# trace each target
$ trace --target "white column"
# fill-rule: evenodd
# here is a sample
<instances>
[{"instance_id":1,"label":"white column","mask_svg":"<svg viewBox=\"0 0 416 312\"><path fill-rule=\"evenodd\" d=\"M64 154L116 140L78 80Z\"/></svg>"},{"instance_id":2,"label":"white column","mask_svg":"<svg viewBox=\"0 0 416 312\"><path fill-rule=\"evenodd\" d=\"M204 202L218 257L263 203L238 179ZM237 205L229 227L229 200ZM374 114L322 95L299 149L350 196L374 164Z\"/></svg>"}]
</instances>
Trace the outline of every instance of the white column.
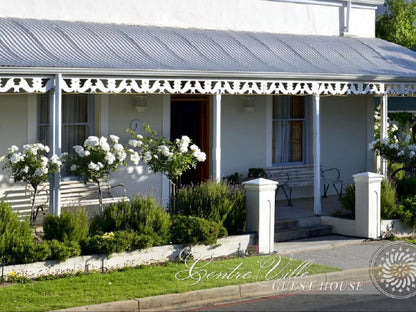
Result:
<instances>
[{"instance_id":1,"label":"white column","mask_svg":"<svg viewBox=\"0 0 416 312\"><path fill-rule=\"evenodd\" d=\"M313 148L314 182L314 215L321 215L322 211L321 204L321 192L320 169L320 164L321 160L320 155L320 99L319 95L314 95L312 101L313 99Z\"/></svg>"},{"instance_id":2,"label":"white column","mask_svg":"<svg viewBox=\"0 0 416 312\"><path fill-rule=\"evenodd\" d=\"M381 233L380 226L380 211L381 199L380 199L382 175L377 174L370 172L359 173L353 176L355 187L355 234L360 237L371 238L375 239L380 237Z\"/></svg>"},{"instance_id":3,"label":"white column","mask_svg":"<svg viewBox=\"0 0 416 312\"><path fill-rule=\"evenodd\" d=\"M171 134L170 130L171 128L171 97L168 93L168 95L163 95L162 108L162 135L166 138L170 138ZM170 191L170 182L167 176L162 174L162 205L165 209L169 209Z\"/></svg>"},{"instance_id":4,"label":"white column","mask_svg":"<svg viewBox=\"0 0 416 312\"><path fill-rule=\"evenodd\" d=\"M58 73L55 77L55 84L54 89L50 97L50 152L57 155L59 157L61 156L62 138L62 94L61 85L62 75ZM60 173L55 173L50 184L50 205L49 210L55 215L60 215L61 211L60 204Z\"/></svg>"},{"instance_id":5,"label":"white column","mask_svg":"<svg viewBox=\"0 0 416 312\"><path fill-rule=\"evenodd\" d=\"M388 117L388 96L389 95L385 94L381 97L381 104L380 102L381 108L381 112L380 137L381 140L388 138L387 129L388 129L388 125L387 121ZM381 174L385 176L387 176L387 161L384 157L381 160Z\"/></svg>"},{"instance_id":6,"label":"white column","mask_svg":"<svg viewBox=\"0 0 416 312\"><path fill-rule=\"evenodd\" d=\"M256 232L258 236L258 241L259 253L266 254L274 253L275 218L275 192L278 182L261 178L249 181L243 183L246 193L246 232Z\"/></svg>"},{"instance_id":7,"label":"white column","mask_svg":"<svg viewBox=\"0 0 416 312\"><path fill-rule=\"evenodd\" d=\"M213 157L213 178L216 182L221 180L221 93L214 95L213 110L213 149L212 153Z\"/></svg>"}]
</instances>

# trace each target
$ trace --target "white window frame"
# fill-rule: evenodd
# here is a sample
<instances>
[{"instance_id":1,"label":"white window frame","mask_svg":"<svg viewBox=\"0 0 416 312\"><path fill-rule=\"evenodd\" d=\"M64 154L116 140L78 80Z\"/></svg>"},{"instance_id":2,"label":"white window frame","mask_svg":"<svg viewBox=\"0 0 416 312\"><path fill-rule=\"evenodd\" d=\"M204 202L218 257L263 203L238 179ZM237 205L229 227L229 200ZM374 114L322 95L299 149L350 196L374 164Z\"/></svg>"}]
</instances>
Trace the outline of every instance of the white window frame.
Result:
<instances>
[{"instance_id":1,"label":"white window frame","mask_svg":"<svg viewBox=\"0 0 416 312\"><path fill-rule=\"evenodd\" d=\"M95 99L94 95L87 95L88 107L88 118L87 122L80 122L62 123L62 127L67 126L85 125L87 130L86 135L87 137L94 134L95 126ZM49 94L43 94L38 97L38 107L37 111L38 113L37 132L36 136L37 140L41 142L45 142L44 138L41 138L41 132L40 130L41 126L50 126L49 113L48 116L48 122L44 123L41 123L41 102L44 98L49 104ZM63 94L63 97L68 96L76 96L80 94ZM82 145L83 142L79 142L79 145ZM67 150L62 152L68 152ZM46 106L49 107L49 105Z\"/></svg>"},{"instance_id":2,"label":"white window frame","mask_svg":"<svg viewBox=\"0 0 416 312\"><path fill-rule=\"evenodd\" d=\"M269 149L268 153L270 154L269 158L267 162L270 167L277 167L292 166L308 164L310 163L310 151L309 153L310 145L310 117L311 119L310 106L311 100L309 96L305 96L303 100L304 106L304 118L275 119L273 117L273 110L275 103L275 98L276 96L272 96L270 102L268 114L269 118L268 119L269 124L267 132L270 133L269 142ZM302 139L302 162L295 162L273 163L273 142L274 138L273 127L273 123L279 120L292 121L299 120L303 120ZM291 95L277 95L280 96L289 96L294 97Z\"/></svg>"}]
</instances>

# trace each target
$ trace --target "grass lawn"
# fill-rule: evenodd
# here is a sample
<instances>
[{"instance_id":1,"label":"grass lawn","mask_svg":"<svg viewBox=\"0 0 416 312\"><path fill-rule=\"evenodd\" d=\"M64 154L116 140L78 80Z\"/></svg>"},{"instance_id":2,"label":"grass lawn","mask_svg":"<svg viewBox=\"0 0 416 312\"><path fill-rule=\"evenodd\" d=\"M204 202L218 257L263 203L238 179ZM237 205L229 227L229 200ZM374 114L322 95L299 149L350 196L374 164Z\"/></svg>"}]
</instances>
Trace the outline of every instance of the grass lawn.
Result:
<instances>
[{"instance_id":1,"label":"grass lawn","mask_svg":"<svg viewBox=\"0 0 416 312\"><path fill-rule=\"evenodd\" d=\"M27 284L16 284L0 287L0 311L44 311L114 301L172 293L177 293L222 286L240 284L281 278L290 274L296 274L308 273L309 275L340 270L337 268L314 264L309 265L302 261L285 258L276 255L272 256L257 256L206 261L182 263L170 262L159 265L142 266L138 268L130 268L119 271L114 271L102 274L96 273L67 277L59 279L35 281Z\"/></svg>"}]
</instances>

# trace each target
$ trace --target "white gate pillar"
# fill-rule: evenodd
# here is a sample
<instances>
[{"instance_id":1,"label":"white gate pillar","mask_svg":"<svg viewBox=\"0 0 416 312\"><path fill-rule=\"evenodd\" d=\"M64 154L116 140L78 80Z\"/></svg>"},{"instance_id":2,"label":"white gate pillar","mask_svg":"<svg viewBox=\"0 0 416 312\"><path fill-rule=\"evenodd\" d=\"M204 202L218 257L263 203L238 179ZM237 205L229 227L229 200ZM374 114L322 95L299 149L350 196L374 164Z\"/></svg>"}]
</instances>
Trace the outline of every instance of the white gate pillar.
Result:
<instances>
[{"instance_id":1,"label":"white gate pillar","mask_svg":"<svg viewBox=\"0 0 416 312\"><path fill-rule=\"evenodd\" d=\"M58 73L55 77L55 83L53 91L50 96L50 150L51 154L55 154L59 157L61 156L62 142L62 94L61 85L62 75ZM59 216L61 212L60 201L60 171L54 174L50 183L50 188L49 209L53 214Z\"/></svg>"},{"instance_id":2,"label":"white gate pillar","mask_svg":"<svg viewBox=\"0 0 416 312\"><path fill-rule=\"evenodd\" d=\"M258 241L259 253L266 254L274 253L274 242L275 220L275 191L279 182L277 182L261 178L252 180L243 183L246 193L246 232L257 232L258 236Z\"/></svg>"},{"instance_id":3,"label":"white gate pillar","mask_svg":"<svg viewBox=\"0 0 416 312\"><path fill-rule=\"evenodd\" d=\"M381 234L380 225L381 220L380 213L380 203L381 182L384 176L370 172L365 172L353 175L353 177L355 184L355 232L357 236L368 238L379 238Z\"/></svg>"}]
</instances>

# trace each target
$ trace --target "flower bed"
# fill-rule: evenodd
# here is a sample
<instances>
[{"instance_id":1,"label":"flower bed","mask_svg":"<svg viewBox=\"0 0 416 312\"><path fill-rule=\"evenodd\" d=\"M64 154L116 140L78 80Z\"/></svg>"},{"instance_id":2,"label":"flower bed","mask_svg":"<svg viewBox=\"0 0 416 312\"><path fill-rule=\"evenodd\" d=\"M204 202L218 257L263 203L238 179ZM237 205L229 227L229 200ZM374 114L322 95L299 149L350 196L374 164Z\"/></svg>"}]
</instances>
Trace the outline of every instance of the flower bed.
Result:
<instances>
[{"instance_id":1,"label":"flower bed","mask_svg":"<svg viewBox=\"0 0 416 312\"><path fill-rule=\"evenodd\" d=\"M129 252L116 253L109 255L91 255L74 257L62 262L54 260L24 264L4 266L2 272L5 279L9 276L23 276L29 278L36 278L49 275L70 274L74 274L78 272L99 271L106 271L112 269L119 269L125 267L134 267L140 265L170 261L178 258L180 252L184 247L184 245L175 244L155 247ZM200 245L190 245L192 254L195 256L217 257L242 254L254 243L254 234L245 234L226 237L218 240L217 244L212 246Z\"/></svg>"}]
</instances>

